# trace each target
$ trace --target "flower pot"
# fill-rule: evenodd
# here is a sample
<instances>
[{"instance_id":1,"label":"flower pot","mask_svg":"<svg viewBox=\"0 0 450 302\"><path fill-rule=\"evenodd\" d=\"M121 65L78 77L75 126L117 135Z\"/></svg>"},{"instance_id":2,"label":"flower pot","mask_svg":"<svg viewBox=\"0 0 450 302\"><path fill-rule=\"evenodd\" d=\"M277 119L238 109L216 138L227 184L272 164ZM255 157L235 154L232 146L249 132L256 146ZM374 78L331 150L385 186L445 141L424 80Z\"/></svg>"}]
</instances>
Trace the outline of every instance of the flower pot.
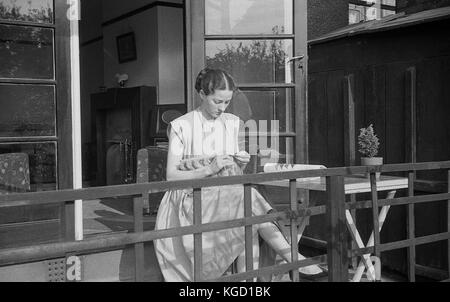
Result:
<instances>
[{"instance_id":1,"label":"flower pot","mask_svg":"<svg viewBox=\"0 0 450 302\"><path fill-rule=\"evenodd\" d=\"M362 157L361 160L361 165L364 166L374 166L383 165L383 157ZM380 178L381 173L377 171L376 175L376 179L379 180ZM368 172L367 176L370 178L370 174Z\"/></svg>"}]
</instances>

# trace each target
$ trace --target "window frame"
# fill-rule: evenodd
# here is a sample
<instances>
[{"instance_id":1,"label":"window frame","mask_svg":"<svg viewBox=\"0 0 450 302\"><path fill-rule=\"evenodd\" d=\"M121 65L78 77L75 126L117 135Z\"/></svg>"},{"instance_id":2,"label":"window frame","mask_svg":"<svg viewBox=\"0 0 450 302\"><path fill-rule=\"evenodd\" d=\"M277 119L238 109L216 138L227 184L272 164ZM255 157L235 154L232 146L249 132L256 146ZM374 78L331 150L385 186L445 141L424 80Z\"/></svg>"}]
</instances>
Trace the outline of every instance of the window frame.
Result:
<instances>
[{"instance_id":1,"label":"window frame","mask_svg":"<svg viewBox=\"0 0 450 302\"><path fill-rule=\"evenodd\" d=\"M72 142L73 138L72 119L72 84L71 43L71 20L69 20L70 4L65 0L53 0L53 23L42 23L23 21L4 20L0 19L0 25L24 26L29 27L49 28L53 30L53 51L54 79L48 80L19 78L21 79L11 79L1 78L0 83L4 84L37 85L49 85L54 87L55 91L55 97L56 111L55 115L56 123L56 135L52 136L30 137L31 136L15 137L0 137L0 144L49 143L54 143L56 146L55 154L56 190L72 189L74 185L73 148ZM60 238L71 240L75 239L74 224L74 209L73 202L69 202L65 205L61 206L59 211L60 229Z\"/></svg>"},{"instance_id":2,"label":"window frame","mask_svg":"<svg viewBox=\"0 0 450 302\"><path fill-rule=\"evenodd\" d=\"M294 90L294 121L292 121L294 128L292 132L280 133L280 136L288 136L294 138L294 147L292 151L294 156L293 161L297 163L308 163L307 94L307 87L306 83L307 77L307 7L306 1L297 1L293 0L293 34L284 34L276 35L272 34L248 35L206 35L205 30L205 0L192 0L186 2L186 36L193 38L186 43L187 49L187 99L188 110L193 110L199 102L195 89L195 80L197 75L206 65L205 43L209 40L278 40L291 39L293 42L293 56L304 55L305 57L302 62L294 62L294 66L302 65L302 70L295 69L293 83L264 83L260 84L250 83L239 83L240 89L256 89L285 88Z\"/></svg>"}]
</instances>

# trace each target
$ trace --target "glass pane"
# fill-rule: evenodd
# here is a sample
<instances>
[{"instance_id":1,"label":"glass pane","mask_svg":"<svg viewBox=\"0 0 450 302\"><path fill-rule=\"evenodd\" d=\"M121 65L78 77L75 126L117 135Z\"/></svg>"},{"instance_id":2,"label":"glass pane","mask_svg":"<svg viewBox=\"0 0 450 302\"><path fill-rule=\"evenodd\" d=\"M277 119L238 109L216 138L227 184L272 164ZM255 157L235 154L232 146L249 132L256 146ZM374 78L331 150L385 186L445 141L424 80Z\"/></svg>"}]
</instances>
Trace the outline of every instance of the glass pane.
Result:
<instances>
[{"instance_id":1,"label":"glass pane","mask_svg":"<svg viewBox=\"0 0 450 302\"><path fill-rule=\"evenodd\" d=\"M244 149L251 155L257 155L256 170L258 172L263 172L263 168L265 164L271 163L290 164L294 163L294 147L295 137L279 137L261 136L261 135L257 137L246 136L245 141L245 145Z\"/></svg>"},{"instance_id":2,"label":"glass pane","mask_svg":"<svg viewBox=\"0 0 450 302\"><path fill-rule=\"evenodd\" d=\"M382 4L384 4L392 6L396 6L396 0L382 0Z\"/></svg>"},{"instance_id":3,"label":"glass pane","mask_svg":"<svg viewBox=\"0 0 450 302\"><path fill-rule=\"evenodd\" d=\"M24 143L22 144L0 144L0 154L13 153L23 153L28 155L29 169L29 173L30 191L37 191L56 190L56 143ZM11 167L11 164L4 165L0 172L8 173L8 167ZM16 178L16 175L13 175L15 171L11 171L11 177ZM19 180L21 184L24 179ZM11 187L10 185L5 187Z\"/></svg>"},{"instance_id":4,"label":"glass pane","mask_svg":"<svg viewBox=\"0 0 450 302\"><path fill-rule=\"evenodd\" d=\"M361 7L355 5L351 5L350 3L349 14L349 24L353 24L358 23L362 21L364 21L364 16L363 9L361 9Z\"/></svg>"},{"instance_id":5,"label":"glass pane","mask_svg":"<svg viewBox=\"0 0 450 302\"><path fill-rule=\"evenodd\" d=\"M263 147L265 146L264 140L260 140L259 143L260 149L259 154L261 170L265 164L271 163L288 164L294 163L294 137L280 137L276 142L271 138L267 138L267 148Z\"/></svg>"},{"instance_id":6,"label":"glass pane","mask_svg":"<svg viewBox=\"0 0 450 302\"><path fill-rule=\"evenodd\" d=\"M376 20L379 13L376 7L368 7L365 12L365 20L368 21L372 20Z\"/></svg>"},{"instance_id":7,"label":"glass pane","mask_svg":"<svg viewBox=\"0 0 450 302\"><path fill-rule=\"evenodd\" d=\"M53 48L53 29L35 27L31 27L8 25L0 25L0 78L20 78L43 79L54 79Z\"/></svg>"},{"instance_id":8,"label":"glass pane","mask_svg":"<svg viewBox=\"0 0 450 302\"><path fill-rule=\"evenodd\" d=\"M267 0L263 1L247 0L206 0L205 9L206 35L228 35L251 34L293 34L293 0Z\"/></svg>"},{"instance_id":9,"label":"glass pane","mask_svg":"<svg viewBox=\"0 0 450 302\"><path fill-rule=\"evenodd\" d=\"M274 120L279 122L278 132L294 132L294 108L295 104L294 91L293 89L267 89L265 90L244 90L241 95L234 97L227 111L241 117L241 119L247 122L249 120L254 120L258 126L258 130L264 132L271 132L271 125ZM243 108L250 108L246 110Z\"/></svg>"},{"instance_id":10,"label":"glass pane","mask_svg":"<svg viewBox=\"0 0 450 302\"><path fill-rule=\"evenodd\" d=\"M267 160L270 162L274 163L289 164L293 164L294 162L294 141L295 141L293 137L283 137L279 139L279 153L278 157L273 155L271 159L270 156ZM264 162L264 160L261 161Z\"/></svg>"},{"instance_id":11,"label":"glass pane","mask_svg":"<svg viewBox=\"0 0 450 302\"><path fill-rule=\"evenodd\" d=\"M13 137L36 136L56 136L56 123L55 100L55 90L53 86L27 85L18 85L0 84L0 106L3 110L0 110L0 137Z\"/></svg>"},{"instance_id":12,"label":"glass pane","mask_svg":"<svg viewBox=\"0 0 450 302\"><path fill-rule=\"evenodd\" d=\"M391 10L382 10L382 17L385 17L396 14L396 12Z\"/></svg>"},{"instance_id":13,"label":"glass pane","mask_svg":"<svg viewBox=\"0 0 450 302\"><path fill-rule=\"evenodd\" d=\"M32 192L50 190L56 190L56 143L24 143L22 144L0 144L0 194L7 194L19 192ZM3 248L25 246L58 241L60 234L60 224L58 220L60 209L59 205L52 204L48 205L20 206L2 209L0 212L0 241ZM26 163L28 157L29 169L26 169Z\"/></svg>"},{"instance_id":14,"label":"glass pane","mask_svg":"<svg viewBox=\"0 0 450 302\"><path fill-rule=\"evenodd\" d=\"M0 0L0 19L16 21L23 21L41 23L53 23L53 0Z\"/></svg>"},{"instance_id":15,"label":"glass pane","mask_svg":"<svg viewBox=\"0 0 450 302\"><path fill-rule=\"evenodd\" d=\"M208 67L215 68L220 68L228 71L240 83L287 83L291 82L291 73L290 68L286 68L286 57L292 57L293 49L293 44L292 40L233 40L229 41L206 41L206 62Z\"/></svg>"}]
</instances>

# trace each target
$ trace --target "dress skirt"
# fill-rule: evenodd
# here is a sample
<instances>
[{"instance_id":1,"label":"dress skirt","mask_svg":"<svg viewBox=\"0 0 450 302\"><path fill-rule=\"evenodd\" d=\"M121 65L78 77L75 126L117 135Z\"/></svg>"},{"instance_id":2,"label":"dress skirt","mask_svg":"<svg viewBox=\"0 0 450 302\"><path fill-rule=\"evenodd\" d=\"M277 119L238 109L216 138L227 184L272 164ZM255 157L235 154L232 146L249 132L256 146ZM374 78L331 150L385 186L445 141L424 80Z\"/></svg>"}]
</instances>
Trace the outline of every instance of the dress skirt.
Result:
<instances>
[{"instance_id":1,"label":"dress skirt","mask_svg":"<svg viewBox=\"0 0 450 302\"><path fill-rule=\"evenodd\" d=\"M240 255L245 251L245 232L244 227L230 229L204 233L202 238L203 250L202 259L203 277L207 280L220 278ZM166 282L186 282L193 281L194 247L193 235L186 235L181 237L155 240L155 251ZM201 193L202 203L202 223L211 223L244 218L244 187L240 185L218 187L203 188ZM163 230L189 226L193 225L193 190L177 190L167 192L161 202L158 212L155 230ZM254 216L264 215L271 211L271 207L258 191L252 188L252 212ZM258 238L257 227L253 226L253 238Z\"/></svg>"}]
</instances>

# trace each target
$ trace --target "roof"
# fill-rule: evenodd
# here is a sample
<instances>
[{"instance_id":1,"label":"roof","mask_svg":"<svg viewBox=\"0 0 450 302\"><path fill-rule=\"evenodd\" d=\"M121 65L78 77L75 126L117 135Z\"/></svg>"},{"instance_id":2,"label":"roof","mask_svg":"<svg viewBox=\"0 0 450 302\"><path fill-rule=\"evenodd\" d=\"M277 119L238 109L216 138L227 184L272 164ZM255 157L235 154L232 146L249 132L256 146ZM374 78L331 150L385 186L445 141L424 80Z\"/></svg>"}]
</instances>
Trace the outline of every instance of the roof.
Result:
<instances>
[{"instance_id":1,"label":"roof","mask_svg":"<svg viewBox=\"0 0 450 302\"><path fill-rule=\"evenodd\" d=\"M440 20L450 19L450 6L446 7L429 10L407 15L405 13L401 13L388 16L379 20L375 20L351 25L332 32L315 39L308 41L308 44L317 44L329 41L358 35L392 30Z\"/></svg>"}]
</instances>

